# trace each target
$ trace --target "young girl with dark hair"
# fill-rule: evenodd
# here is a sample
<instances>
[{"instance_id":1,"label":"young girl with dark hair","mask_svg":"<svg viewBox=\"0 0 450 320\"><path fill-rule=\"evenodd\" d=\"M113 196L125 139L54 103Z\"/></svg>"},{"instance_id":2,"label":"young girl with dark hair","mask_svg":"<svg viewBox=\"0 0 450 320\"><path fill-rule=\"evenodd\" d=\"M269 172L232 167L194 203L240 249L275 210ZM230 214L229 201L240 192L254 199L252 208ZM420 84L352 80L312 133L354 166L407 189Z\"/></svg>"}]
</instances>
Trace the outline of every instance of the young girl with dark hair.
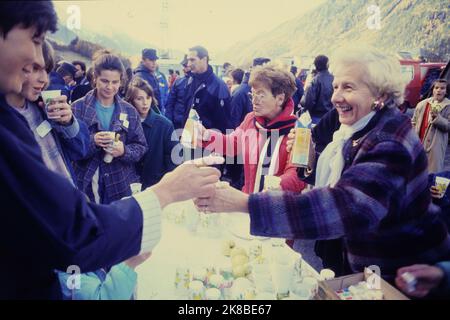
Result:
<instances>
[{"instance_id":1,"label":"young girl with dark hair","mask_svg":"<svg viewBox=\"0 0 450 320\"><path fill-rule=\"evenodd\" d=\"M178 162L182 159L182 148L175 148L178 144L178 137L174 133L174 126L169 120L160 114L153 90L147 82L139 77L135 77L130 83L127 91L125 100L135 107L140 116L145 136L149 149L145 154L140 162L136 166L142 185L142 190L155 184L168 172L173 170Z\"/></svg>"}]
</instances>

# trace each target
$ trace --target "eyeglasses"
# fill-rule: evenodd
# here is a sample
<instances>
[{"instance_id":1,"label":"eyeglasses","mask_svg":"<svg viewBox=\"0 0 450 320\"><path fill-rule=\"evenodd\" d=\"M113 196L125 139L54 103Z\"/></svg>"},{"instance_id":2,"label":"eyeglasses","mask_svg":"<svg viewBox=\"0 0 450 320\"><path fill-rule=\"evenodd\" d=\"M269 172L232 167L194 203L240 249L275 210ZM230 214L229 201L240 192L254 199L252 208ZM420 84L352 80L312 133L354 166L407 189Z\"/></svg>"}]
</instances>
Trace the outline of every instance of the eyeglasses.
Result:
<instances>
[{"instance_id":1,"label":"eyeglasses","mask_svg":"<svg viewBox=\"0 0 450 320\"><path fill-rule=\"evenodd\" d=\"M256 98L260 101L264 99L267 96L263 93L254 93L250 92L249 91L248 96L252 101Z\"/></svg>"}]
</instances>

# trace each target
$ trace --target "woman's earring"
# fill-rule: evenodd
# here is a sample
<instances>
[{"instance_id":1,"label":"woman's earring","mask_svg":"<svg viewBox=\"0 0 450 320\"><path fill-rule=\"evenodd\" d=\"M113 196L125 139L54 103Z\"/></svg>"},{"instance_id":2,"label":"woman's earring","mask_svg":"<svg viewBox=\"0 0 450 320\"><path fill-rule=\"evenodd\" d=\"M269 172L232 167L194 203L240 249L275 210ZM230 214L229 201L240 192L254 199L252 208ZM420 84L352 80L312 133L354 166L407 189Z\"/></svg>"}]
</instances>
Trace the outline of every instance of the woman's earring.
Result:
<instances>
[{"instance_id":1,"label":"woman's earring","mask_svg":"<svg viewBox=\"0 0 450 320\"><path fill-rule=\"evenodd\" d=\"M384 103L381 101L376 100L372 105L371 109L374 111L378 112L380 110L384 107Z\"/></svg>"}]
</instances>

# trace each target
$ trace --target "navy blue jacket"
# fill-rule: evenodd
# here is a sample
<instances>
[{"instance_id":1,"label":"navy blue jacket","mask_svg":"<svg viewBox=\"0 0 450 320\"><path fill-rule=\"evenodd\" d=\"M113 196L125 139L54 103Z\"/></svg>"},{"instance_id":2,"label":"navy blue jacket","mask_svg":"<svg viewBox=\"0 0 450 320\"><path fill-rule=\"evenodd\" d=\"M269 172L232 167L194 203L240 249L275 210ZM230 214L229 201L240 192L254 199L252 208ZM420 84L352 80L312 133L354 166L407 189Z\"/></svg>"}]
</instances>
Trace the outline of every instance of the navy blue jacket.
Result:
<instances>
[{"instance_id":1,"label":"navy blue jacket","mask_svg":"<svg viewBox=\"0 0 450 320\"><path fill-rule=\"evenodd\" d=\"M67 102L70 102L71 96L71 90L66 84L62 76L53 70L49 75L49 85L47 89L45 90L61 90L61 95L65 95L67 98Z\"/></svg>"},{"instance_id":2,"label":"navy blue jacket","mask_svg":"<svg viewBox=\"0 0 450 320\"><path fill-rule=\"evenodd\" d=\"M142 124L146 140L149 148L141 160L136 166L136 170L140 178L142 185L142 190L159 182L166 173L171 171L177 166L172 160L172 152L178 144L178 139L174 132L174 128L171 122L163 116L156 113L152 110ZM182 160L182 153L177 153L178 159Z\"/></svg>"},{"instance_id":3,"label":"navy blue jacket","mask_svg":"<svg viewBox=\"0 0 450 320\"><path fill-rule=\"evenodd\" d=\"M169 93L166 105L165 111L165 115L172 123L175 129L183 128L185 123L185 117L187 106L185 101L186 93L186 88L188 80L188 77L181 77L176 80L173 85Z\"/></svg>"},{"instance_id":4,"label":"navy blue jacket","mask_svg":"<svg viewBox=\"0 0 450 320\"><path fill-rule=\"evenodd\" d=\"M53 299L62 297L55 269L66 270L71 265L78 265L82 272L93 271L105 266L114 265L139 253L142 237L142 212L137 202L132 198L116 202L108 206L93 204L65 178L47 169L42 159L40 149L25 119L5 102L4 96L0 94L0 201L2 205L0 231L0 249L1 255L0 272L3 276L0 288L0 299Z\"/></svg>"},{"instance_id":5,"label":"navy blue jacket","mask_svg":"<svg viewBox=\"0 0 450 320\"><path fill-rule=\"evenodd\" d=\"M187 108L186 108L184 116L184 123L187 119L191 108L196 110L204 127L208 129L217 129L224 133L227 128L232 128L231 117L231 105L230 107L231 97L228 88L224 82L214 74L211 66L208 66L208 70L202 74L194 74L190 77L189 77L186 89L187 93L185 100Z\"/></svg>"},{"instance_id":6,"label":"navy blue jacket","mask_svg":"<svg viewBox=\"0 0 450 320\"><path fill-rule=\"evenodd\" d=\"M292 98L294 102L294 111L296 114L299 109L298 103L299 104L304 93L304 88L302 83L300 79L299 78L295 78L295 81L297 89L292 97Z\"/></svg>"},{"instance_id":7,"label":"navy blue jacket","mask_svg":"<svg viewBox=\"0 0 450 320\"><path fill-rule=\"evenodd\" d=\"M326 69L325 71L321 71L313 78L309 87L307 87L306 91L301 101L301 104L304 109L309 111L310 115L314 117L321 117L333 108L333 106L331 102L331 98L333 93L333 88L332 84L334 77Z\"/></svg>"},{"instance_id":8,"label":"navy blue jacket","mask_svg":"<svg viewBox=\"0 0 450 320\"><path fill-rule=\"evenodd\" d=\"M253 110L252 104L249 94L251 89L248 83L243 82L234 92L231 99L231 118L232 128L237 128L242 122L247 114Z\"/></svg>"},{"instance_id":9,"label":"navy blue jacket","mask_svg":"<svg viewBox=\"0 0 450 320\"><path fill-rule=\"evenodd\" d=\"M166 78L164 74L158 71L156 72L156 76L158 80L160 94L161 98L159 106L162 111L164 111L166 105L169 92L169 85Z\"/></svg>"},{"instance_id":10,"label":"navy blue jacket","mask_svg":"<svg viewBox=\"0 0 450 320\"><path fill-rule=\"evenodd\" d=\"M155 74L151 73L141 62L138 67L134 70L134 75L139 77L147 81L152 88L154 92L156 100L158 101L158 106L161 106L162 101L161 100L161 95L159 87L160 87L159 82Z\"/></svg>"}]
</instances>

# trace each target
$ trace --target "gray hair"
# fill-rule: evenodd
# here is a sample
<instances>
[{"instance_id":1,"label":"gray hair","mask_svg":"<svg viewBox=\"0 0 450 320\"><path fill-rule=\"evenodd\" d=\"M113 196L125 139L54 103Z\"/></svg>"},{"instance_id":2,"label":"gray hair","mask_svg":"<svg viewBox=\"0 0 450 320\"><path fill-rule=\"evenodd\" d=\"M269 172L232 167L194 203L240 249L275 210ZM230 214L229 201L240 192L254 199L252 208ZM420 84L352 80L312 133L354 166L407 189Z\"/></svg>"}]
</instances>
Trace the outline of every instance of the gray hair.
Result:
<instances>
[{"instance_id":1,"label":"gray hair","mask_svg":"<svg viewBox=\"0 0 450 320\"><path fill-rule=\"evenodd\" d=\"M350 49L346 48L336 54L331 61L331 68L333 72L344 66L359 65L365 70L365 75L364 80L373 94L377 97L385 95L393 100L395 105L399 105L403 103L404 99L404 93L407 82L401 71L400 61L393 56L382 52L374 48L368 47L363 48L354 48Z\"/></svg>"}]
</instances>

